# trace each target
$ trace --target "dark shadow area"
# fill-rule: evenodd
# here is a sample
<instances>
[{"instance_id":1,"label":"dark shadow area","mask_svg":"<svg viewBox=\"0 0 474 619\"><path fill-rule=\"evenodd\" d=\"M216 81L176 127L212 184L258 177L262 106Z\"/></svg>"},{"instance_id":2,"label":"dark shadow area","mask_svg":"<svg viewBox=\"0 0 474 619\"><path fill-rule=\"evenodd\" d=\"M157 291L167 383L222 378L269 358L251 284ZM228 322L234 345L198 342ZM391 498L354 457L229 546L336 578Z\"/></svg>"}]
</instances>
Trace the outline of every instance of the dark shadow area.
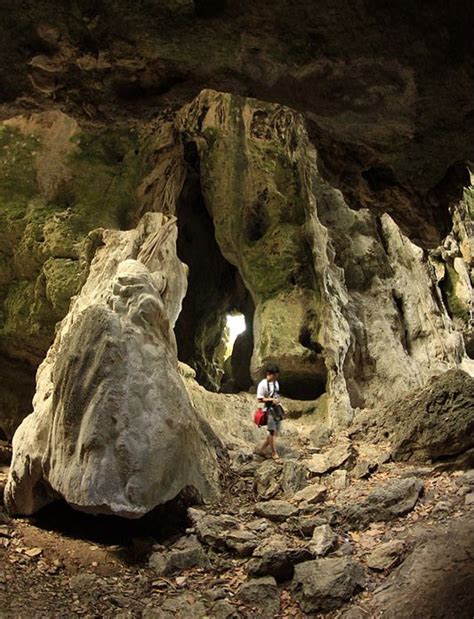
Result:
<instances>
[{"instance_id":1,"label":"dark shadow area","mask_svg":"<svg viewBox=\"0 0 474 619\"><path fill-rule=\"evenodd\" d=\"M29 520L33 525L41 529L58 533L68 538L85 540L104 545L118 545L122 548L117 551L121 559L131 563L139 563L146 560L153 544L158 543L168 543L183 535L189 524L187 517L187 510L189 506L196 504L197 498L194 492L183 491L179 497L165 504L159 506L141 518L133 520L111 515L94 515L72 509L65 501L60 500L50 504L39 511Z\"/></svg>"},{"instance_id":2,"label":"dark shadow area","mask_svg":"<svg viewBox=\"0 0 474 619\"><path fill-rule=\"evenodd\" d=\"M195 370L198 382L211 391L219 391L225 382L225 391L235 392L250 388L251 382L249 366L253 348L252 326L253 320L253 303L237 269L224 258L216 241L213 221L206 208L200 184L199 159L195 144L190 142L186 146L187 177L177 205L178 235L177 247L179 258L189 267L188 288L181 312L175 328L180 361L187 363ZM247 330L236 340L231 361L224 366L227 345L225 335L227 315L236 312L245 315Z\"/></svg>"}]
</instances>

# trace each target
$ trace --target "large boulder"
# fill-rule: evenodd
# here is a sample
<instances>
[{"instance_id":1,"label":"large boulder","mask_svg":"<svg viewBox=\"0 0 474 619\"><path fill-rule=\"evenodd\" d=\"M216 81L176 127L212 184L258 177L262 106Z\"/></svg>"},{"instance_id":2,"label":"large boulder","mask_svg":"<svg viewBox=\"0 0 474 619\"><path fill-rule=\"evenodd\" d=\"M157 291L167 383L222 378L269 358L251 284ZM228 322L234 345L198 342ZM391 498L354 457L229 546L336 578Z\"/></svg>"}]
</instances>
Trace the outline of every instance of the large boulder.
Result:
<instances>
[{"instance_id":1,"label":"large boulder","mask_svg":"<svg viewBox=\"0 0 474 619\"><path fill-rule=\"evenodd\" d=\"M388 580L377 590L367 610L370 616L402 617L408 619L415 619L419 617L429 617L435 619L454 616L458 619L469 619L473 616L474 604L474 522L471 514L461 519L454 520L447 530L440 528L422 533L421 537L417 539L413 551L397 569L393 571Z\"/></svg>"},{"instance_id":2,"label":"large boulder","mask_svg":"<svg viewBox=\"0 0 474 619\"><path fill-rule=\"evenodd\" d=\"M352 432L353 436L363 436L367 439L377 441L391 441L392 458L399 460L429 461L461 454L474 446L474 379L464 371L459 369L453 369L431 379L425 387L417 390L389 405L382 412L362 414L360 418L355 420Z\"/></svg>"},{"instance_id":3,"label":"large boulder","mask_svg":"<svg viewBox=\"0 0 474 619\"><path fill-rule=\"evenodd\" d=\"M358 499L354 488L349 488L345 493L341 493L338 499L336 510L341 520L346 524L354 528L363 528L376 521L390 521L406 514L414 508L423 490L424 485L420 479L413 477L402 479L391 479L378 483L367 496Z\"/></svg>"},{"instance_id":4,"label":"large boulder","mask_svg":"<svg viewBox=\"0 0 474 619\"><path fill-rule=\"evenodd\" d=\"M303 611L309 613L332 610L338 608L345 602L359 589L365 585L365 574L362 565L346 557L326 558L301 563L295 567L295 573L293 581L296 596Z\"/></svg>"},{"instance_id":5,"label":"large boulder","mask_svg":"<svg viewBox=\"0 0 474 619\"><path fill-rule=\"evenodd\" d=\"M38 372L33 413L24 420L14 437L12 466L5 494L9 513L28 515L60 496L76 509L94 513L110 513L136 519L190 487L203 496L215 494L218 486L218 465L214 448L220 444L214 434L193 408L178 372L176 346L173 329L186 288L186 267L176 258L176 221L159 214L147 214L137 228L128 232L103 231L103 243L92 263L88 279L59 328L55 340Z\"/></svg>"}]
</instances>

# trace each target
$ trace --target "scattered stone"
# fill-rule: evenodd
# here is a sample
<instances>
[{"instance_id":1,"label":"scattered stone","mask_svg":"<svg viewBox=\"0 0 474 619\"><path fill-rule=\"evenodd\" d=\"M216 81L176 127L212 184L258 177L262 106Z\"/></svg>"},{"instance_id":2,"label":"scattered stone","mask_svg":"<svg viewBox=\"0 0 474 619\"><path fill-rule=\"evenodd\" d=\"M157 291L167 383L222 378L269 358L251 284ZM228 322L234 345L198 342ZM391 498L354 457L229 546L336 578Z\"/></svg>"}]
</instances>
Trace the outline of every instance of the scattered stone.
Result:
<instances>
[{"instance_id":1,"label":"scattered stone","mask_svg":"<svg viewBox=\"0 0 474 619\"><path fill-rule=\"evenodd\" d=\"M339 442L337 445L323 454L315 454L309 459L304 461L307 468L313 475L321 475L331 471L341 466L353 455L353 451L351 443L348 440Z\"/></svg>"},{"instance_id":2,"label":"scattered stone","mask_svg":"<svg viewBox=\"0 0 474 619\"><path fill-rule=\"evenodd\" d=\"M275 497L279 492L281 488L280 485L280 479L282 471L282 465L274 460L265 460L258 468L255 475L255 489L259 497L266 500Z\"/></svg>"},{"instance_id":3,"label":"scattered stone","mask_svg":"<svg viewBox=\"0 0 474 619\"><path fill-rule=\"evenodd\" d=\"M463 485L466 485L474 488L474 469L471 469L471 470L464 472L461 476L458 481Z\"/></svg>"},{"instance_id":4,"label":"scattered stone","mask_svg":"<svg viewBox=\"0 0 474 619\"><path fill-rule=\"evenodd\" d=\"M267 576L248 580L242 584L237 594L240 601L247 606L253 608L260 609L259 616L264 617L274 617L279 611L280 607L279 594L275 578L271 576Z\"/></svg>"},{"instance_id":5,"label":"scattered stone","mask_svg":"<svg viewBox=\"0 0 474 619\"><path fill-rule=\"evenodd\" d=\"M299 533L305 537L311 537L316 527L326 524L328 524L328 518L325 512L324 514L319 514L307 515L299 516L292 527L292 532Z\"/></svg>"},{"instance_id":6,"label":"scattered stone","mask_svg":"<svg viewBox=\"0 0 474 619\"><path fill-rule=\"evenodd\" d=\"M270 575L274 577L278 582L291 579L293 575L295 565L312 557L309 550L303 547L296 547L291 545L291 541L281 535L277 535L263 543L254 551L252 559L248 562L247 567L250 576L263 576Z\"/></svg>"},{"instance_id":7,"label":"scattered stone","mask_svg":"<svg viewBox=\"0 0 474 619\"><path fill-rule=\"evenodd\" d=\"M341 470L337 470L332 473L329 477L329 482L335 490L343 490L347 485L348 475L346 470L342 469Z\"/></svg>"},{"instance_id":8,"label":"scattered stone","mask_svg":"<svg viewBox=\"0 0 474 619\"><path fill-rule=\"evenodd\" d=\"M164 600L157 609L150 609L143 613L143 619L173 619L177 617L180 619L194 619L207 616L206 608L203 602L193 593L183 593L175 597L171 597Z\"/></svg>"},{"instance_id":9,"label":"scattered stone","mask_svg":"<svg viewBox=\"0 0 474 619\"><path fill-rule=\"evenodd\" d=\"M302 563L296 566L293 581L295 596L304 612L309 613L330 611L338 608L345 602L359 589L364 587L366 579L362 565L345 556L340 558L324 558Z\"/></svg>"},{"instance_id":10,"label":"scattered stone","mask_svg":"<svg viewBox=\"0 0 474 619\"><path fill-rule=\"evenodd\" d=\"M286 496L291 496L295 493L303 489L307 486L307 478L306 480L307 471L306 467L302 464L294 460L284 460L280 483L282 492Z\"/></svg>"},{"instance_id":11,"label":"scattered stone","mask_svg":"<svg viewBox=\"0 0 474 619\"><path fill-rule=\"evenodd\" d=\"M196 530L197 536L202 542L211 547L217 549L224 549L226 545L226 539L227 533L231 530L236 530L243 527L237 518L226 514L215 516L216 515L207 514L201 510L190 508L188 514Z\"/></svg>"},{"instance_id":12,"label":"scattered stone","mask_svg":"<svg viewBox=\"0 0 474 619\"><path fill-rule=\"evenodd\" d=\"M358 502L340 503L338 508L343 520L353 527L362 528L375 521L387 521L402 516L413 509L423 489L423 482L415 477L405 479L390 479L377 485L371 493L364 499ZM343 497L343 501L348 498Z\"/></svg>"},{"instance_id":13,"label":"scattered stone","mask_svg":"<svg viewBox=\"0 0 474 619\"><path fill-rule=\"evenodd\" d=\"M310 504L314 504L319 502L323 500L327 493L327 489L324 485L316 484L312 484L303 489L299 491L294 495L293 500L297 503L304 502Z\"/></svg>"},{"instance_id":14,"label":"scattered stone","mask_svg":"<svg viewBox=\"0 0 474 619\"><path fill-rule=\"evenodd\" d=\"M183 538L176 543L172 548L162 551L153 552L149 560L149 565L157 574L164 575L170 575L185 569L189 569L195 567L200 567L205 568L209 567L209 561L201 545L195 536L190 538Z\"/></svg>"},{"instance_id":15,"label":"scattered stone","mask_svg":"<svg viewBox=\"0 0 474 619\"><path fill-rule=\"evenodd\" d=\"M323 556L329 552L334 546L337 540L337 536L328 524L323 524L314 529L311 541L309 544L309 549L314 556Z\"/></svg>"},{"instance_id":16,"label":"scattered stone","mask_svg":"<svg viewBox=\"0 0 474 619\"><path fill-rule=\"evenodd\" d=\"M10 530L7 526L2 526L4 525L0 526L0 537L5 537L9 538L13 535L12 534Z\"/></svg>"},{"instance_id":17,"label":"scattered stone","mask_svg":"<svg viewBox=\"0 0 474 619\"><path fill-rule=\"evenodd\" d=\"M367 461L359 461L356 465L351 472L352 477L359 479L368 478L376 469L378 465L372 465Z\"/></svg>"},{"instance_id":18,"label":"scattered stone","mask_svg":"<svg viewBox=\"0 0 474 619\"><path fill-rule=\"evenodd\" d=\"M236 552L237 556L243 557L250 556L259 543L258 537L250 531L242 529L244 530L233 530L225 534L225 543L228 548Z\"/></svg>"},{"instance_id":19,"label":"scattered stone","mask_svg":"<svg viewBox=\"0 0 474 619\"><path fill-rule=\"evenodd\" d=\"M366 559L369 567L375 570L385 570L395 565L398 561L400 556L403 552L404 548L404 542L400 540L392 540L379 546L368 555Z\"/></svg>"},{"instance_id":20,"label":"scattered stone","mask_svg":"<svg viewBox=\"0 0 474 619\"><path fill-rule=\"evenodd\" d=\"M474 492L469 492L469 493L465 495L465 500L464 498L465 504L466 505L473 505L474 503Z\"/></svg>"},{"instance_id":21,"label":"scattered stone","mask_svg":"<svg viewBox=\"0 0 474 619\"><path fill-rule=\"evenodd\" d=\"M212 617L212 619L239 619L242 617L240 613L236 611L235 607L228 601L224 599L220 599L213 604L210 610L209 617Z\"/></svg>"},{"instance_id":22,"label":"scattered stone","mask_svg":"<svg viewBox=\"0 0 474 619\"><path fill-rule=\"evenodd\" d=\"M24 554L31 558L33 558L37 557L41 555L43 551L41 548L35 547L33 548L29 548L24 551Z\"/></svg>"},{"instance_id":23,"label":"scattered stone","mask_svg":"<svg viewBox=\"0 0 474 619\"><path fill-rule=\"evenodd\" d=\"M327 456L323 454L314 454L311 458L304 461L307 468L313 475L321 475L325 473L329 470L331 465Z\"/></svg>"},{"instance_id":24,"label":"scattered stone","mask_svg":"<svg viewBox=\"0 0 474 619\"><path fill-rule=\"evenodd\" d=\"M264 517L276 522L284 522L288 517L296 515L298 512L298 508L286 501L282 500L269 500L271 501L257 503L255 506L255 511L256 515Z\"/></svg>"}]
</instances>

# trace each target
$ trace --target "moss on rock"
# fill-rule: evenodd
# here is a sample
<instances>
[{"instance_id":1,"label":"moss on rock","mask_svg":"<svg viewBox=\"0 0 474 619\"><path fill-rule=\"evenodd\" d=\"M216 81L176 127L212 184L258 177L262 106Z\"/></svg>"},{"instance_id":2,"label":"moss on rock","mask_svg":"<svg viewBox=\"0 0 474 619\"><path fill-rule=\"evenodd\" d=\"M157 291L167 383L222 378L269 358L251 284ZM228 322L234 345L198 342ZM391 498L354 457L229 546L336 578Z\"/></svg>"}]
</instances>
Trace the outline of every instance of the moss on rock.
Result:
<instances>
[{"instance_id":1,"label":"moss on rock","mask_svg":"<svg viewBox=\"0 0 474 619\"><path fill-rule=\"evenodd\" d=\"M90 133L82 132L74 121L57 112L14 118L0 126L0 355L26 360L34 371L52 341L55 325L66 314L71 296L78 293L87 275L88 266L94 250L94 240L87 235L92 230L100 227L125 228L137 206L136 188L148 169L149 160L147 143L135 131L119 128Z\"/></svg>"}]
</instances>

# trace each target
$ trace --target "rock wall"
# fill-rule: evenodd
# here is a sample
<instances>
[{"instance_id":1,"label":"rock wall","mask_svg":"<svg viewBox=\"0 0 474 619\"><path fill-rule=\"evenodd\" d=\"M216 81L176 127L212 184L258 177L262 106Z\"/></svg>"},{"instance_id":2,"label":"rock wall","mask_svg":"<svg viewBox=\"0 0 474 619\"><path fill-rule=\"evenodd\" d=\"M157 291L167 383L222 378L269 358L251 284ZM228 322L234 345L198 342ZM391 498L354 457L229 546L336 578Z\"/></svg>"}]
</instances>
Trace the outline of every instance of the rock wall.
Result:
<instances>
[{"instance_id":1,"label":"rock wall","mask_svg":"<svg viewBox=\"0 0 474 619\"><path fill-rule=\"evenodd\" d=\"M10 438L21 419L31 411L32 377L52 342L56 323L66 315L71 297L79 292L87 276L88 266L97 245L97 237L88 233L98 227L120 228L126 225L141 204L136 190L147 169L149 151L136 132L129 129L83 130L74 119L56 111L11 118L0 125L0 364L10 379L3 381L0 390L0 428Z\"/></svg>"},{"instance_id":2,"label":"rock wall","mask_svg":"<svg viewBox=\"0 0 474 619\"><path fill-rule=\"evenodd\" d=\"M128 232L104 231L102 245L93 261L87 281L58 330L54 343L38 371L34 410L21 424L13 439L13 458L5 496L9 513L27 515L60 497L79 510L137 518L175 497L186 488L201 496L210 496L217 491L219 469L216 453L221 443L208 425L194 410L179 375L176 344L173 330L186 288L186 267L176 257L176 222L161 214L147 214L137 228Z\"/></svg>"},{"instance_id":3,"label":"rock wall","mask_svg":"<svg viewBox=\"0 0 474 619\"><path fill-rule=\"evenodd\" d=\"M308 138L303 118L288 108L206 90L193 103L181 110L176 122L186 141L194 142L199 152L201 183L206 204L214 223L217 242L225 258L236 266L255 303L252 373L256 381L267 363L279 362L286 392L293 397L316 397L327 390L332 424L348 423L355 408L371 407L392 396L385 388L390 383L394 396L425 383L429 377L461 363L465 352L461 336L451 320L426 251L411 242L388 214L378 216L367 209L351 210L342 194L321 177L317 149ZM466 264L459 255L459 264Z\"/></svg>"},{"instance_id":4,"label":"rock wall","mask_svg":"<svg viewBox=\"0 0 474 619\"><path fill-rule=\"evenodd\" d=\"M15 118L3 125L4 161L0 186L5 201L0 286L0 368L9 379L0 388L2 432L9 437L28 410L33 388L32 372L53 340L54 326L66 313L70 298L80 290L101 237L94 229L101 226L118 228L136 225L143 212L154 211L179 216L178 252L190 265L190 288L177 329L181 359L193 364L203 385L218 390L224 370L222 335L226 311L242 311L252 332L241 338L228 368L225 389L248 388L251 378L256 381L267 363L280 364L284 389L289 397L312 400L324 395L324 416L329 425L347 425L357 408L369 407L423 385L431 376L460 364L469 369L464 356L472 338L472 189L468 188L453 211L453 229L440 247L429 252L410 241L390 215L366 208L351 209L343 194L329 182L316 138L310 141L304 116L282 106L206 89L174 117L158 118L139 132L122 129L86 132L74 120L58 112Z\"/></svg>"}]
</instances>

